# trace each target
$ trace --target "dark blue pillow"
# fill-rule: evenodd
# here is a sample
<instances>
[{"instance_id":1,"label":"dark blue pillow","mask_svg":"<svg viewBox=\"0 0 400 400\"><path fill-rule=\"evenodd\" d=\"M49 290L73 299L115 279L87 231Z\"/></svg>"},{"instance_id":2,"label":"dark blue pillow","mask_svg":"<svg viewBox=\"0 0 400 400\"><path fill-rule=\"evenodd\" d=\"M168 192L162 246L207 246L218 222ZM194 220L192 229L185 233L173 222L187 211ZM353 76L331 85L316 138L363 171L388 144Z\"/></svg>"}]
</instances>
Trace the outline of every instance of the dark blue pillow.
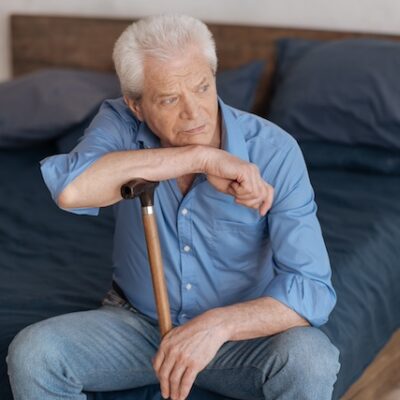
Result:
<instances>
[{"instance_id":1,"label":"dark blue pillow","mask_svg":"<svg viewBox=\"0 0 400 400\"><path fill-rule=\"evenodd\" d=\"M99 105L104 98L111 97L118 97L120 93L119 82L114 74L68 69L50 69L37 72L12 80L0 84L0 147L22 147L36 142L49 140L61 135L64 131L72 126L82 123Z\"/></svg>"},{"instance_id":2,"label":"dark blue pillow","mask_svg":"<svg viewBox=\"0 0 400 400\"><path fill-rule=\"evenodd\" d=\"M72 127L59 137L55 142L58 153L63 154L69 153L78 143L78 140L83 136L85 129L89 126L91 121L97 113L93 113L81 123Z\"/></svg>"},{"instance_id":3,"label":"dark blue pillow","mask_svg":"<svg viewBox=\"0 0 400 400\"><path fill-rule=\"evenodd\" d=\"M400 43L386 40L362 39L340 40L323 42L294 39L285 39L278 42L278 57L275 90L267 118L284 128L298 140L323 141L352 145L369 145L400 150L400 79L398 78L400 69Z\"/></svg>"},{"instance_id":4,"label":"dark blue pillow","mask_svg":"<svg viewBox=\"0 0 400 400\"><path fill-rule=\"evenodd\" d=\"M354 146L325 142L300 141L300 146L307 164L308 168L325 169L336 169L393 175L400 175L400 151L391 151L382 147L361 145Z\"/></svg>"},{"instance_id":5,"label":"dark blue pillow","mask_svg":"<svg viewBox=\"0 0 400 400\"><path fill-rule=\"evenodd\" d=\"M240 110L250 112L254 104L257 90L261 77L266 65L266 62L261 60L257 60L234 69L226 70L217 73L216 82L218 94L225 103Z\"/></svg>"}]
</instances>

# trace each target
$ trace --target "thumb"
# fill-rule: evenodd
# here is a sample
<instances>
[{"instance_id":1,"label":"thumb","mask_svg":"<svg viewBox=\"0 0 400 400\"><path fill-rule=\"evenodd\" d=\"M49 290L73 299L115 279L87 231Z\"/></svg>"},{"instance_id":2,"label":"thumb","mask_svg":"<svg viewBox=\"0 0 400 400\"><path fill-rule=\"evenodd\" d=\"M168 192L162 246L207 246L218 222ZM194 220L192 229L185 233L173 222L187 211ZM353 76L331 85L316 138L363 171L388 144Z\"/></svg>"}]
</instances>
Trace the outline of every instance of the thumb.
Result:
<instances>
[{"instance_id":1,"label":"thumb","mask_svg":"<svg viewBox=\"0 0 400 400\"><path fill-rule=\"evenodd\" d=\"M229 186L229 189L232 195L238 194L237 193L240 187L240 184L235 180L236 181L232 181Z\"/></svg>"}]
</instances>

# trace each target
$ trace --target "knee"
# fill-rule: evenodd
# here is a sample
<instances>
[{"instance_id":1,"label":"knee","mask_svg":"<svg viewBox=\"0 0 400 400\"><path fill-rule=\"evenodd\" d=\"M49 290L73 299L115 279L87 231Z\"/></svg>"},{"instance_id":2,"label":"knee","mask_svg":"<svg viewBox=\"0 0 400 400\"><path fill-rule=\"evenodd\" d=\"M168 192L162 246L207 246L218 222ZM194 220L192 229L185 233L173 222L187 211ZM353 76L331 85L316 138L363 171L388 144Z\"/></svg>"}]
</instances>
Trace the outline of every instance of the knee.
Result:
<instances>
[{"instance_id":1,"label":"knee","mask_svg":"<svg viewBox=\"0 0 400 400\"><path fill-rule=\"evenodd\" d=\"M327 336L323 332L316 328L310 327L305 328L297 327L286 332L282 335L280 346L281 350L280 354L285 365L285 372L292 381L296 381L300 383L299 387L315 387L319 385L326 387L333 387L337 377L340 367L338 349L332 344Z\"/></svg>"},{"instance_id":2,"label":"knee","mask_svg":"<svg viewBox=\"0 0 400 400\"><path fill-rule=\"evenodd\" d=\"M53 361L57 358L56 354L57 350L56 339L50 330L44 325L37 323L22 329L14 338L9 346L6 359L9 377L17 377L22 378L33 377L45 368L50 366Z\"/></svg>"}]
</instances>

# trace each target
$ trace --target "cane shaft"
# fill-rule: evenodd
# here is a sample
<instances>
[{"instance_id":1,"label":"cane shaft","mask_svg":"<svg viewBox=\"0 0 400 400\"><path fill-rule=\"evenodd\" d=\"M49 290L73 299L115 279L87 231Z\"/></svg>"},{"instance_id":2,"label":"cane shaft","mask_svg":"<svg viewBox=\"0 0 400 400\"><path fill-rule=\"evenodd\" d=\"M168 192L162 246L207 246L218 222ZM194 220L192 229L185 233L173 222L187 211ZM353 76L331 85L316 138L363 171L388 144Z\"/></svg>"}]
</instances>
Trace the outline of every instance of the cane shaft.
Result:
<instances>
[{"instance_id":1,"label":"cane shaft","mask_svg":"<svg viewBox=\"0 0 400 400\"><path fill-rule=\"evenodd\" d=\"M152 279L154 293L160 327L160 332L162 337L172 329L172 324L171 319L169 302L162 261L161 251L157 227L156 221L154 213L146 213L144 208L142 213L147 249Z\"/></svg>"}]
</instances>

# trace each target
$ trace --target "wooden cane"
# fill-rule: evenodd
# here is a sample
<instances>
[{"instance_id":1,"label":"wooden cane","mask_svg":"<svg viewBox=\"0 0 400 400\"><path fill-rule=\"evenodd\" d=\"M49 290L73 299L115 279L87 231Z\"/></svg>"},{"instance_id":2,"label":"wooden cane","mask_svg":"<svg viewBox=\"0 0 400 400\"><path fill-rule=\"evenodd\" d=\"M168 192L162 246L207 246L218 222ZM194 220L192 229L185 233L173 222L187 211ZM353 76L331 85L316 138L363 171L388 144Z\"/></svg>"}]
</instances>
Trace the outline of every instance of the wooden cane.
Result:
<instances>
[{"instance_id":1,"label":"wooden cane","mask_svg":"<svg viewBox=\"0 0 400 400\"><path fill-rule=\"evenodd\" d=\"M161 337L164 337L172 328L170 309L166 284L162 262L161 250L154 208L154 191L159 182L148 181L141 178L136 178L121 186L121 194L124 199L131 199L140 197L145 236L149 261L151 272L153 288L159 321Z\"/></svg>"}]
</instances>

